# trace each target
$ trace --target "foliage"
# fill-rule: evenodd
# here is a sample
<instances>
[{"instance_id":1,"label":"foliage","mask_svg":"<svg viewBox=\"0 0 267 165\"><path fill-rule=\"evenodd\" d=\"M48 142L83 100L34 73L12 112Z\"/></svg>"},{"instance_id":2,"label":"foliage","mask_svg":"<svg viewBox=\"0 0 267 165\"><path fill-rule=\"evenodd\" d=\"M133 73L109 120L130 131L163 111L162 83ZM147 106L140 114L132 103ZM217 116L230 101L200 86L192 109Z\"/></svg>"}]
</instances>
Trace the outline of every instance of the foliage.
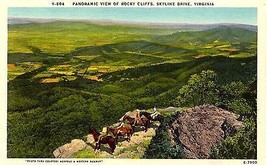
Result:
<instances>
[{"instance_id":1,"label":"foliage","mask_svg":"<svg viewBox=\"0 0 267 165\"><path fill-rule=\"evenodd\" d=\"M247 70L246 67L237 69L235 66L242 61L250 61L255 59L237 59L215 58L207 58L179 64L164 64L124 70L105 74L108 77L112 77L104 82L93 82L82 78L78 78L74 81L55 83L57 84L41 84L37 81L33 79L17 78L8 83L9 92L8 100L8 157L50 157L53 150L57 147L68 142L72 139L84 136L87 132L88 124L92 124L100 129L105 124L114 122L125 112L138 108L164 107L174 105L174 101L179 94L179 90L186 82L190 77L190 75L195 74L197 70L191 69L184 69L189 67L192 68L201 66L208 61L211 65L217 67L222 63L221 69L232 67L229 71L234 70ZM217 76L218 80L231 81L237 77L245 82L250 74L236 74L233 76L228 72L222 72L218 71ZM242 110L235 108L238 112L246 109L247 104L244 102ZM182 72L184 76L175 80L176 75L180 75ZM232 106L239 107L240 102L233 103ZM119 80L124 76L130 80L124 81ZM253 96L245 93L243 98ZM28 122L32 123L32 129L29 128ZM33 77L35 73L31 75L25 77ZM32 139L28 141L23 139ZM36 147L29 147L34 145ZM36 117L30 117L31 115Z\"/></svg>"},{"instance_id":2,"label":"foliage","mask_svg":"<svg viewBox=\"0 0 267 165\"><path fill-rule=\"evenodd\" d=\"M223 104L229 109L231 105L231 101L241 99L244 94L248 89L243 83L239 81L240 82L232 82L221 87L221 91L220 95L223 103L221 104Z\"/></svg>"},{"instance_id":3,"label":"foliage","mask_svg":"<svg viewBox=\"0 0 267 165\"><path fill-rule=\"evenodd\" d=\"M171 142L171 141L168 129L168 125L170 121L169 121L171 117L165 117L165 119L164 121L159 127L156 131L156 135L152 138L151 142L143 157L143 158L152 159L179 159L183 158L183 149L178 144L174 144L174 142Z\"/></svg>"},{"instance_id":4,"label":"foliage","mask_svg":"<svg viewBox=\"0 0 267 165\"><path fill-rule=\"evenodd\" d=\"M255 86L251 84L255 84L255 78L248 82L247 81L248 85L246 85L240 81L234 81L229 83L225 85L222 85L212 79L216 78L216 74L212 71L203 71L199 74L196 74L190 77L187 85L185 85L179 90L178 103L184 103L188 105L193 102L195 106L201 103L215 104L232 111L235 113L240 115L240 119L245 120L245 125L236 135L232 137L228 137L220 144L212 148L211 154L211 158L230 159L255 159L257 151L256 134L257 134L256 127L256 113L255 109L256 105L252 103L254 103L256 99L255 90ZM207 99L205 98L213 98L213 100ZM204 93L204 96L200 95ZM210 75L209 77L208 72Z\"/></svg>"},{"instance_id":5,"label":"foliage","mask_svg":"<svg viewBox=\"0 0 267 165\"><path fill-rule=\"evenodd\" d=\"M256 159L257 157L257 131L256 122L255 120L251 118L246 120L245 125L237 134L232 137L228 136L223 142L217 145L212 148L210 158L215 159Z\"/></svg>"},{"instance_id":6,"label":"foliage","mask_svg":"<svg viewBox=\"0 0 267 165\"><path fill-rule=\"evenodd\" d=\"M87 134L88 125L92 125L99 129L104 125L113 123L126 112L136 108L147 109L155 106L160 107L174 106L177 96L187 106L199 102L214 102L218 105L227 107L237 113L254 110L256 106L256 80L252 80L257 73L256 40L256 32L237 29L219 29L203 31L192 31L174 33L177 29L170 29L115 25L100 25L82 22L72 22L56 21L48 23L36 23L9 25L9 45L8 63L12 66L21 66L9 69L8 74L14 76L8 83L8 145L8 157L52 157L52 151L63 144L67 143L74 138L80 138ZM67 77L66 73L58 72L54 69L69 66L65 71L76 79L69 81L61 81L57 83L40 83L43 78ZM172 147L168 140L164 140L164 148L158 149L165 153L158 157L180 157L171 153L179 153L179 147ZM231 52L217 48L225 45L239 49L235 53L234 58L227 58ZM186 84L191 76L210 69L215 72L216 76L211 73L211 77L200 74L192 78L191 85ZM219 100L215 97L214 88L221 87ZM168 139L163 130L158 133L158 137ZM95 81L87 78L91 76L96 76L104 81ZM234 38L240 38L240 43L232 43ZM215 43L213 42L222 36L222 40ZM196 86L201 90L194 93ZM193 58L203 54L203 58ZM90 72L91 67L98 68ZM159 138L155 142L160 144ZM33 65L32 69L26 68ZM212 46L208 49L204 47ZM169 146L169 151L165 148Z\"/></svg>"},{"instance_id":7,"label":"foliage","mask_svg":"<svg viewBox=\"0 0 267 165\"><path fill-rule=\"evenodd\" d=\"M56 87L38 94L37 99L39 98L42 103L43 108L29 109L21 109L22 113L9 113L8 118L8 157L51 157L52 151L57 147L69 141L74 138L79 138L84 136L87 132L88 125L92 125L99 129L105 124L115 123L119 116L120 116L127 111L132 110L134 106L129 98L118 94L110 96L88 94L62 87ZM18 102L19 105L24 105Z\"/></svg>"},{"instance_id":8,"label":"foliage","mask_svg":"<svg viewBox=\"0 0 267 165\"><path fill-rule=\"evenodd\" d=\"M14 91L8 91L9 98L10 96L12 99L8 101L9 112L15 112L24 111L26 109L31 109L38 106L38 101L25 97L23 97L20 95L16 93L18 92Z\"/></svg>"},{"instance_id":9,"label":"foliage","mask_svg":"<svg viewBox=\"0 0 267 165\"><path fill-rule=\"evenodd\" d=\"M256 77L253 77L252 80L247 83L249 85L246 85L240 81L236 82L232 82L223 86L221 86L220 93L221 106L226 108L234 112L243 116L250 116L254 115L255 111L256 103L256 87L255 85L256 81Z\"/></svg>"},{"instance_id":10,"label":"foliage","mask_svg":"<svg viewBox=\"0 0 267 165\"><path fill-rule=\"evenodd\" d=\"M199 74L196 74L192 75L188 81L188 84L182 87L179 91L180 96L178 96L178 104L193 103L194 106L200 104L200 105L208 103L212 103L216 101L213 101L218 97L217 93L216 80L217 76L215 72L210 70L205 70L207 71L203 71Z\"/></svg>"},{"instance_id":11,"label":"foliage","mask_svg":"<svg viewBox=\"0 0 267 165\"><path fill-rule=\"evenodd\" d=\"M249 87L250 85L246 85L240 81L233 81L228 84L224 85L220 84L218 80L218 77L215 72L210 70L211 71L203 71L199 74L195 74L190 77L188 84L183 86L179 91L179 95L178 95L176 104L185 106L189 106L193 104L193 106L201 104L213 104L234 112L241 115L251 115L253 112L253 106L257 106L253 102L255 103L256 95L251 93L251 91L255 91L254 86ZM255 83L253 81L247 83Z\"/></svg>"}]
</instances>

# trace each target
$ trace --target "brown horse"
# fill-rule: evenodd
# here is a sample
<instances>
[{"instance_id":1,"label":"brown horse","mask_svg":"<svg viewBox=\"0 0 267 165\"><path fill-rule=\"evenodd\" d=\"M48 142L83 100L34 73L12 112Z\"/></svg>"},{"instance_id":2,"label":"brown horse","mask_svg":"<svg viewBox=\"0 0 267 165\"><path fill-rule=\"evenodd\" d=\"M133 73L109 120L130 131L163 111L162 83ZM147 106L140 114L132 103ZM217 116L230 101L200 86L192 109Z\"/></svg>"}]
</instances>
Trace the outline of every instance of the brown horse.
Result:
<instances>
[{"instance_id":1,"label":"brown horse","mask_svg":"<svg viewBox=\"0 0 267 165\"><path fill-rule=\"evenodd\" d=\"M134 131L135 126L143 126L145 128L145 132L146 132L150 124L150 120L148 118L144 117L142 117L138 119L133 118L127 115L124 115L122 119L122 121L128 121L133 128Z\"/></svg>"},{"instance_id":2,"label":"brown horse","mask_svg":"<svg viewBox=\"0 0 267 165\"><path fill-rule=\"evenodd\" d=\"M119 128L110 128L110 130L114 135L116 138L116 143L117 141L119 136L125 137L123 136L127 135L127 141L129 142L131 137L133 133L133 129L131 125L129 124L122 124L124 125L117 127Z\"/></svg>"},{"instance_id":3,"label":"brown horse","mask_svg":"<svg viewBox=\"0 0 267 165\"><path fill-rule=\"evenodd\" d=\"M100 135L100 133L96 131L93 127L89 127L89 133L91 133L93 135L94 139L94 140L96 143L95 148L95 152L100 149L100 145L103 144L108 144L111 149L111 153L113 153L116 147L116 139L113 137L109 136L103 137L98 143L98 139Z\"/></svg>"}]
</instances>

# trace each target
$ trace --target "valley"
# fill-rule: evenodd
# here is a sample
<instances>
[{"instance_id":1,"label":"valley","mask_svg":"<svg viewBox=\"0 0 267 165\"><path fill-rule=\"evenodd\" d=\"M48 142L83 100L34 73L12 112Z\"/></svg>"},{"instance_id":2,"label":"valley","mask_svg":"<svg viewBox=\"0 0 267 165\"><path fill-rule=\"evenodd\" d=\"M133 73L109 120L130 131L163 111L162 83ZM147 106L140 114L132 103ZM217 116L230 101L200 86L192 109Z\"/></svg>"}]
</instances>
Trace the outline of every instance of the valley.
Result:
<instances>
[{"instance_id":1,"label":"valley","mask_svg":"<svg viewBox=\"0 0 267 165\"><path fill-rule=\"evenodd\" d=\"M178 107L191 107L200 99L199 95L194 97L193 101L181 102L177 99L183 96L181 89L189 83L192 76L206 70L213 70L216 74L216 87L221 97L208 103L222 107L238 114L247 115L255 114L256 109L257 55L257 32L233 25L221 26L205 29L185 29L161 27L144 25L116 24L101 24L78 21L54 21L39 23L35 22L23 24L8 24L8 31L8 141L8 151L7 156L11 158L24 158L29 157L34 158L53 157L52 151L73 139L78 139L88 134L88 125L92 125L99 130L105 125L114 123L119 116L134 109L150 109L154 107L162 108L171 106ZM240 94L231 93L233 87L237 91L244 91ZM233 83L242 84L238 86Z\"/></svg>"}]
</instances>

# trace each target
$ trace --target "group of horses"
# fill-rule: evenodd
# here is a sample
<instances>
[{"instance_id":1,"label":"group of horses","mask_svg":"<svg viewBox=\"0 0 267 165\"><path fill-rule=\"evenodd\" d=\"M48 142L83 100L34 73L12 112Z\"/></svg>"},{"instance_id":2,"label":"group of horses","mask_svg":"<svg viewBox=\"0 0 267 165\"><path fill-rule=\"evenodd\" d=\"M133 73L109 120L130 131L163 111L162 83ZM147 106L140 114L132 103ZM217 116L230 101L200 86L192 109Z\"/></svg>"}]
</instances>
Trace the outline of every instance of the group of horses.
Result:
<instances>
[{"instance_id":1,"label":"group of horses","mask_svg":"<svg viewBox=\"0 0 267 165\"><path fill-rule=\"evenodd\" d=\"M144 127L144 131L146 132L152 121L157 121L161 122L165 119L164 118L163 116L157 113L155 116L155 114L144 111L140 111L138 117L139 115L138 119L137 117L130 116L126 114L120 119L120 126L116 127L108 127L108 131L109 131L115 136L106 136L100 139L99 140L100 133L96 131L93 127L89 126L89 133L92 134L95 142L95 147L94 151L97 152L100 148L101 144L108 144L111 150L111 153L113 153L116 147L117 142L119 137L123 137L127 136L127 141L129 142L131 137L134 132L136 126L139 126ZM128 124L123 124L126 123Z\"/></svg>"}]
</instances>

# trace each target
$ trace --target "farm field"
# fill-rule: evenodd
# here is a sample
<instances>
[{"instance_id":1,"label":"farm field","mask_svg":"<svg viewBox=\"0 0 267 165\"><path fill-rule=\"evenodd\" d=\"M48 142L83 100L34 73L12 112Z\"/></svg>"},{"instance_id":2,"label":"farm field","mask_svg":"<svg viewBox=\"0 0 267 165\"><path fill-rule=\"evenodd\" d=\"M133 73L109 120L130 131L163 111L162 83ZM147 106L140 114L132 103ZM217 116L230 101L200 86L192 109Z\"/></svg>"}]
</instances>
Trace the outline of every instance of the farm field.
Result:
<instances>
[{"instance_id":1,"label":"farm field","mask_svg":"<svg viewBox=\"0 0 267 165\"><path fill-rule=\"evenodd\" d=\"M88 125L92 125L99 130L105 125L114 123L118 117L129 111L136 109L145 109L173 107L189 107L194 105L196 100L200 100L200 95L187 103L180 102L178 98L185 97L182 93L181 89L188 84L191 76L210 69L216 73L216 86L221 91L220 96L227 97L228 101L219 97L211 102L238 114L248 116L255 113L256 109L257 51L257 32L248 30L233 26L219 26L215 28L202 30L193 29L187 30L139 25L106 25L87 22L55 21L43 23L13 24L8 25L8 136L7 145L8 149L7 156L11 158L24 158L29 157L33 158L52 157L52 152L58 147L76 138L80 138L88 134ZM244 93L237 93L226 94L233 88Z\"/></svg>"}]
</instances>

